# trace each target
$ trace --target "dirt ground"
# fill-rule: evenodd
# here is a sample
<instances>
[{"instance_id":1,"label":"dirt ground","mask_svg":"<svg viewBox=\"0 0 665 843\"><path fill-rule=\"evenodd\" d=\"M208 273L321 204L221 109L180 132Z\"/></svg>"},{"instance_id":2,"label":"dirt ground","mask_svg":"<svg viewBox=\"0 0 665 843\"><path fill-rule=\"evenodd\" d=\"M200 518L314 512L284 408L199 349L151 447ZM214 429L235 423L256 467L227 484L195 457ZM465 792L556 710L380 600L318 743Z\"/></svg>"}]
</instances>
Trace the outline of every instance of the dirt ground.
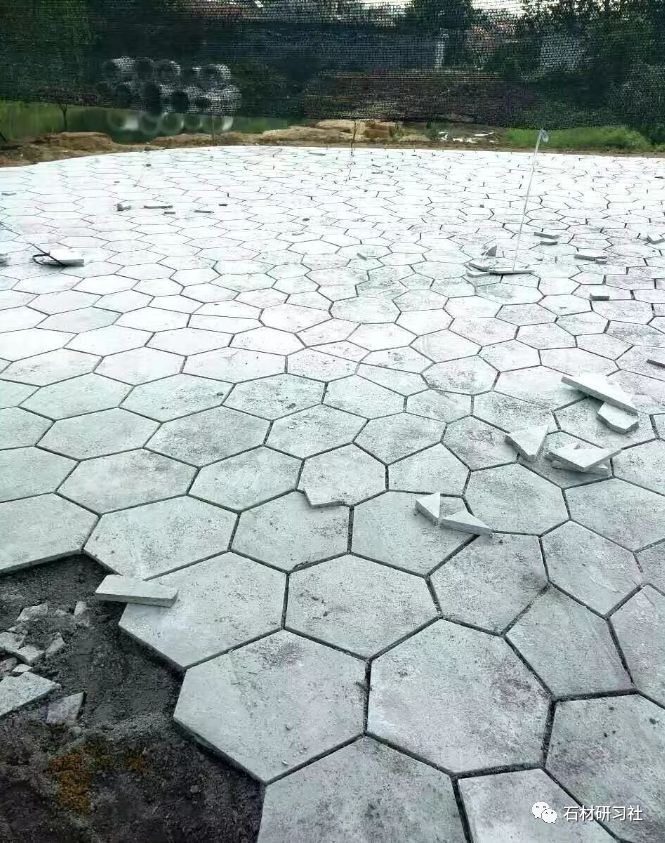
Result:
<instances>
[{"instance_id":1,"label":"dirt ground","mask_svg":"<svg viewBox=\"0 0 665 843\"><path fill-rule=\"evenodd\" d=\"M0 720L0 842L5 843L224 843L249 843L257 838L263 796L259 784L195 744L175 726L171 718L180 685L179 677L118 630L117 624L123 605L96 602L91 596L105 573L86 557L76 557L0 578L0 630L11 628L23 607L48 602L48 615L29 622L27 643L45 647L59 631L66 644L56 655L35 665L35 671L62 685L50 699L83 691L87 694L77 726L47 726L45 719L48 701L38 702ZM78 617L72 614L77 601L85 601L90 608Z\"/></svg>"}]
</instances>

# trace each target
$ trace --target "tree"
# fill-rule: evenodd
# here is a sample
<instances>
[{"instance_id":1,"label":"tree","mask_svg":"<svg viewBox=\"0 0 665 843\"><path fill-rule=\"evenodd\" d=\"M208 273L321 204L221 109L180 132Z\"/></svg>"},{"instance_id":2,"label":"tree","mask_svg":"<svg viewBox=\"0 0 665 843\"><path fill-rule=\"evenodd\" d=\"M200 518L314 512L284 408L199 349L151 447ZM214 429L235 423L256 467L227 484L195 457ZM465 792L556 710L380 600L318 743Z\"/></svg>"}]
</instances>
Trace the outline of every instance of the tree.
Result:
<instances>
[{"instance_id":1,"label":"tree","mask_svg":"<svg viewBox=\"0 0 665 843\"><path fill-rule=\"evenodd\" d=\"M474 12L471 0L411 0L410 5L406 7L403 18L404 26L433 33L437 33L443 30L467 30L472 23Z\"/></svg>"}]
</instances>

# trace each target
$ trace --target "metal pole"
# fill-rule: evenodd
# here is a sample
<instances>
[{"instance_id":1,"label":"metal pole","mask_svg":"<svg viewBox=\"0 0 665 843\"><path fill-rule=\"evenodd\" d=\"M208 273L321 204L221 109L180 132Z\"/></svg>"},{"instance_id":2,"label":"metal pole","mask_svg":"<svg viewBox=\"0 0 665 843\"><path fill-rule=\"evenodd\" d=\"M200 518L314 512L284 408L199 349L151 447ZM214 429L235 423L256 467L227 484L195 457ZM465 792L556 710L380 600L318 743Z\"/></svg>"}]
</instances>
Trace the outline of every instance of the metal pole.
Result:
<instances>
[{"instance_id":1,"label":"metal pole","mask_svg":"<svg viewBox=\"0 0 665 843\"><path fill-rule=\"evenodd\" d=\"M537 155L538 154L541 141L546 143L550 140L548 134L544 129L540 129L538 133L537 139L532 159L531 171L524 203L522 216L519 229L513 265L513 270L515 270L518 260L522 234L532 186L535 171Z\"/></svg>"}]
</instances>

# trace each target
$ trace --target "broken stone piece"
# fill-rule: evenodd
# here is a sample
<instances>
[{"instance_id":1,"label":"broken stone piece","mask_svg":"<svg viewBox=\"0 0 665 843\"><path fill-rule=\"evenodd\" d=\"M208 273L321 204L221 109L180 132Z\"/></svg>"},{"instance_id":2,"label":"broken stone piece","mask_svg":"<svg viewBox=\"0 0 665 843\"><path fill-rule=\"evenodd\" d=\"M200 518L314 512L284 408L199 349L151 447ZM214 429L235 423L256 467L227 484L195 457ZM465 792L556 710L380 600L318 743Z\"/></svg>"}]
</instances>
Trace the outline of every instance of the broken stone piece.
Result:
<instances>
[{"instance_id":1,"label":"broken stone piece","mask_svg":"<svg viewBox=\"0 0 665 843\"><path fill-rule=\"evenodd\" d=\"M32 670L31 666L26 664L17 664L12 671L12 675L18 676L28 672Z\"/></svg>"},{"instance_id":2,"label":"broken stone piece","mask_svg":"<svg viewBox=\"0 0 665 843\"><path fill-rule=\"evenodd\" d=\"M470 260L467 264L468 268L474 269L482 273L486 273L490 271L490 264L486 262L474 260Z\"/></svg>"},{"instance_id":3,"label":"broken stone piece","mask_svg":"<svg viewBox=\"0 0 665 843\"><path fill-rule=\"evenodd\" d=\"M29 623L37 618L46 616L48 614L49 604L47 602L37 605L24 607L16 620L16 624Z\"/></svg>"},{"instance_id":4,"label":"broken stone piece","mask_svg":"<svg viewBox=\"0 0 665 843\"><path fill-rule=\"evenodd\" d=\"M16 655L24 664L33 665L44 656L44 650L43 650L29 644L24 646L19 650L17 651Z\"/></svg>"},{"instance_id":5,"label":"broken stone piece","mask_svg":"<svg viewBox=\"0 0 665 843\"><path fill-rule=\"evenodd\" d=\"M16 667L17 663L17 659L15 657L11 657L0 661L0 674L4 674L9 673Z\"/></svg>"},{"instance_id":6,"label":"broken stone piece","mask_svg":"<svg viewBox=\"0 0 665 843\"><path fill-rule=\"evenodd\" d=\"M656 358L647 358L647 363L661 368L665 368L665 359L661 360Z\"/></svg>"},{"instance_id":7,"label":"broken stone piece","mask_svg":"<svg viewBox=\"0 0 665 843\"><path fill-rule=\"evenodd\" d=\"M6 253L0 253L0 265L4 266L8 264L9 262L9 255Z\"/></svg>"},{"instance_id":8,"label":"broken stone piece","mask_svg":"<svg viewBox=\"0 0 665 843\"><path fill-rule=\"evenodd\" d=\"M630 398L621 387L609 381L601 375L590 373L573 376L563 375L561 379L564 384L571 386L588 395L621 408L637 416L637 411Z\"/></svg>"},{"instance_id":9,"label":"broken stone piece","mask_svg":"<svg viewBox=\"0 0 665 843\"><path fill-rule=\"evenodd\" d=\"M558 232L545 230L540 230L542 231L536 232L536 236L542 238L551 242L557 241L561 235Z\"/></svg>"},{"instance_id":10,"label":"broken stone piece","mask_svg":"<svg viewBox=\"0 0 665 843\"><path fill-rule=\"evenodd\" d=\"M483 255L486 257L497 257L497 248L498 248L496 243L490 243L484 248Z\"/></svg>"},{"instance_id":11,"label":"broken stone piece","mask_svg":"<svg viewBox=\"0 0 665 843\"><path fill-rule=\"evenodd\" d=\"M417 512L421 513L433 523L437 525L439 524L440 507L441 503L441 497L440 493L434 493L425 497L417 498L415 506Z\"/></svg>"},{"instance_id":12,"label":"broken stone piece","mask_svg":"<svg viewBox=\"0 0 665 843\"><path fill-rule=\"evenodd\" d=\"M0 635L0 652L4 652L12 656L17 656L25 640L25 635L9 632L2 632Z\"/></svg>"},{"instance_id":13,"label":"broken stone piece","mask_svg":"<svg viewBox=\"0 0 665 843\"><path fill-rule=\"evenodd\" d=\"M610 467L604 464L598 465L587 471L582 471L578 469L571 468L569 464L553 459L551 462L552 467L559 470L570 471L576 470L580 473L584 473L599 477L600 478L607 478L611 476L611 471Z\"/></svg>"},{"instance_id":14,"label":"broken stone piece","mask_svg":"<svg viewBox=\"0 0 665 843\"><path fill-rule=\"evenodd\" d=\"M602 263L606 262L607 258L606 254L604 252L587 249L583 249L578 251L575 256L577 259Z\"/></svg>"},{"instance_id":15,"label":"broken stone piece","mask_svg":"<svg viewBox=\"0 0 665 843\"><path fill-rule=\"evenodd\" d=\"M506 275L527 274L531 274L531 269L529 267L521 265L503 264L497 264L490 267L488 271L493 275Z\"/></svg>"},{"instance_id":16,"label":"broken stone piece","mask_svg":"<svg viewBox=\"0 0 665 843\"><path fill-rule=\"evenodd\" d=\"M56 654L65 647L65 642L61 634L57 633L52 640L48 646L45 651L45 658L50 658Z\"/></svg>"},{"instance_id":17,"label":"broken stone piece","mask_svg":"<svg viewBox=\"0 0 665 843\"><path fill-rule=\"evenodd\" d=\"M130 210L132 207L130 203L128 202L118 202L116 205L116 210L121 212L123 211Z\"/></svg>"},{"instance_id":18,"label":"broken stone piece","mask_svg":"<svg viewBox=\"0 0 665 843\"><path fill-rule=\"evenodd\" d=\"M56 683L31 672L27 672L22 675L5 677L0 683L0 717L46 696L59 687Z\"/></svg>"},{"instance_id":19,"label":"broken stone piece","mask_svg":"<svg viewBox=\"0 0 665 843\"><path fill-rule=\"evenodd\" d=\"M170 209L174 206L172 204L159 201L149 201L144 204L144 208L149 209Z\"/></svg>"},{"instance_id":20,"label":"broken stone piece","mask_svg":"<svg viewBox=\"0 0 665 843\"><path fill-rule=\"evenodd\" d=\"M648 232L645 238L648 243L655 245L665 242L665 234L658 232Z\"/></svg>"},{"instance_id":21,"label":"broken stone piece","mask_svg":"<svg viewBox=\"0 0 665 843\"><path fill-rule=\"evenodd\" d=\"M46 720L48 725L74 725L77 720L84 701L84 692L79 692L54 701L49 704Z\"/></svg>"},{"instance_id":22,"label":"broken stone piece","mask_svg":"<svg viewBox=\"0 0 665 843\"><path fill-rule=\"evenodd\" d=\"M90 626L89 609L87 605L84 601L77 601L73 614L75 620L78 625L86 626Z\"/></svg>"},{"instance_id":23,"label":"broken stone piece","mask_svg":"<svg viewBox=\"0 0 665 843\"><path fill-rule=\"evenodd\" d=\"M439 526L444 528L477 535L491 535L492 531L489 527L465 509L461 509L451 514L441 516L439 520Z\"/></svg>"},{"instance_id":24,"label":"broken stone piece","mask_svg":"<svg viewBox=\"0 0 665 843\"><path fill-rule=\"evenodd\" d=\"M586 472L603 463L607 463L609 459L621 452L621 447L613 450L601 448L595 446L577 447L575 445L569 444L552 449L549 454L550 458L558 462L562 463L571 470Z\"/></svg>"},{"instance_id":25,"label":"broken stone piece","mask_svg":"<svg viewBox=\"0 0 665 843\"><path fill-rule=\"evenodd\" d=\"M631 432L637 428L639 424L638 417L620 408L606 402L601 405L596 415L612 430L616 432L625 433Z\"/></svg>"},{"instance_id":26,"label":"broken stone piece","mask_svg":"<svg viewBox=\"0 0 665 843\"><path fill-rule=\"evenodd\" d=\"M610 300L610 296L609 292L601 291L593 291L593 289L590 293L590 301L606 301Z\"/></svg>"},{"instance_id":27,"label":"broken stone piece","mask_svg":"<svg viewBox=\"0 0 665 843\"><path fill-rule=\"evenodd\" d=\"M547 434L548 430L547 426L532 426L506 434L506 440L509 444L513 445L520 455L529 460L535 460L540 452Z\"/></svg>"},{"instance_id":28,"label":"broken stone piece","mask_svg":"<svg viewBox=\"0 0 665 843\"><path fill-rule=\"evenodd\" d=\"M77 251L65 248L54 248L45 253L46 262L50 264L61 266L83 266L85 263L85 258Z\"/></svg>"},{"instance_id":29,"label":"broken stone piece","mask_svg":"<svg viewBox=\"0 0 665 843\"><path fill-rule=\"evenodd\" d=\"M177 595L177 589L169 588L154 583L132 578L115 575L108 575L102 582L95 592L97 599L113 602L119 602L168 607L172 605Z\"/></svg>"}]
</instances>

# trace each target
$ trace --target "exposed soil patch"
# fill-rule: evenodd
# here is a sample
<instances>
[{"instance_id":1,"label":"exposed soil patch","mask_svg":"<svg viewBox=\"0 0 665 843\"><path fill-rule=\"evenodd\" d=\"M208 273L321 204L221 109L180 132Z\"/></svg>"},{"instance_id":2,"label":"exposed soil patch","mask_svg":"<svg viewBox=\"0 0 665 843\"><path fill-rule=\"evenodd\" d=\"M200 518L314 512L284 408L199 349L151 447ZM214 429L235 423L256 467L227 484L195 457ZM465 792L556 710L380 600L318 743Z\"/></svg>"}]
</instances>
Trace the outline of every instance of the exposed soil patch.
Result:
<instances>
[{"instance_id":1,"label":"exposed soil patch","mask_svg":"<svg viewBox=\"0 0 665 843\"><path fill-rule=\"evenodd\" d=\"M0 578L0 630L13 626L23 607L48 602L48 614L27 624L29 643L45 647L59 632L66 644L54 655L37 663L34 671L62 685L50 699L85 691L86 699L76 727L48 726L45 721L48 699L0 719L0 840L4 843L222 843L249 843L257 838L263 793L256 782L196 745L177 728L171 719L181 679L116 628L123 605L96 603L91 596L104 575L100 568L86 557L76 557ZM72 614L77 601L86 601L89 609L76 617Z\"/></svg>"}]
</instances>

